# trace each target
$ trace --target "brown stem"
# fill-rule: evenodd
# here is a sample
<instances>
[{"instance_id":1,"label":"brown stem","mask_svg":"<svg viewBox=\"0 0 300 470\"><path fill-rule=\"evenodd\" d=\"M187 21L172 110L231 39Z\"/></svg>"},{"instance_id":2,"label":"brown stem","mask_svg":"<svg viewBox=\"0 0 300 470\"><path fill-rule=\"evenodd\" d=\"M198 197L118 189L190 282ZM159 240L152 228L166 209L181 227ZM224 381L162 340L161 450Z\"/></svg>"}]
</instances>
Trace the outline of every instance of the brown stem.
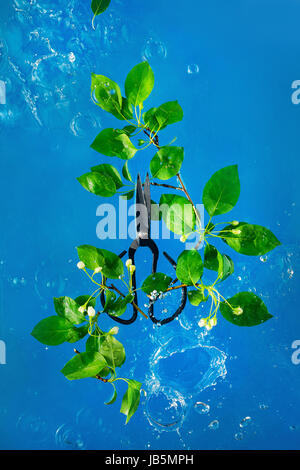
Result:
<instances>
[{"instance_id":1,"label":"brown stem","mask_svg":"<svg viewBox=\"0 0 300 470\"><path fill-rule=\"evenodd\" d=\"M163 187L172 189L177 190L183 191L183 188L178 187L171 185L158 183L152 182L151 181L150 185Z\"/></svg>"},{"instance_id":2,"label":"brown stem","mask_svg":"<svg viewBox=\"0 0 300 470\"><path fill-rule=\"evenodd\" d=\"M126 296L120 291L119 290L119 289L112 284L111 286L107 286L111 289L115 290L118 294L124 298ZM136 310L138 310L144 317L144 318L148 319L148 316L137 306L135 302L132 302L132 304Z\"/></svg>"},{"instance_id":3,"label":"brown stem","mask_svg":"<svg viewBox=\"0 0 300 470\"><path fill-rule=\"evenodd\" d=\"M108 379L102 378L101 376L97 375L96 374L95 378L105 383L106 383L110 380ZM74 349L74 351L76 354L80 354L80 352L76 349Z\"/></svg>"},{"instance_id":4,"label":"brown stem","mask_svg":"<svg viewBox=\"0 0 300 470\"><path fill-rule=\"evenodd\" d=\"M176 175L182 187L182 189L190 203L191 203L196 217L201 225L201 223L198 212L184 184L180 175L180 173L176 173L178 174Z\"/></svg>"}]
</instances>

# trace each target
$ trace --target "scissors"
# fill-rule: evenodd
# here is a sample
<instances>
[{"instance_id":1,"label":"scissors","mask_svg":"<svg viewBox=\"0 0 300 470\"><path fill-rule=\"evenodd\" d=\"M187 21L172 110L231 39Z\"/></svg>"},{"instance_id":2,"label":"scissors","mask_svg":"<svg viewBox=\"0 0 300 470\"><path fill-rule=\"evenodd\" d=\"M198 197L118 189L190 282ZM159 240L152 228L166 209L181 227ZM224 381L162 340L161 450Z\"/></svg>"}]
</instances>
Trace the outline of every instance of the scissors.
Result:
<instances>
[{"instance_id":1,"label":"scissors","mask_svg":"<svg viewBox=\"0 0 300 470\"><path fill-rule=\"evenodd\" d=\"M146 178L144 185L144 190L141 180L140 174L138 173L136 189L136 212L135 216L136 222L136 229L137 237L131 244L128 250L128 258L134 264L135 255L138 248L143 247L149 248L152 254L152 274L156 273L159 254L158 248L156 244L151 238L151 208L150 183L148 172ZM153 323L162 325L170 322L180 315L186 305L187 297L187 287L181 287L181 298L180 305L172 315L161 320L157 319L154 314L154 304L157 299L151 300L148 309L148 314ZM138 311L134 305L132 305L133 309L132 315L129 319L125 319L108 314L110 318L121 324L130 324L134 323L138 315ZM136 271L133 272L132 279L132 285L134 292L134 303L138 307L138 298L136 288ZM176 263L165 251L163 254L176 271ZM105 304L105 295L103 290L101 296L101 301L103 308ZM127 252L125 249L118 257L123 258ZM176 279L171 283L173 284L178 280Z\"/></svg>"}]
</instances>

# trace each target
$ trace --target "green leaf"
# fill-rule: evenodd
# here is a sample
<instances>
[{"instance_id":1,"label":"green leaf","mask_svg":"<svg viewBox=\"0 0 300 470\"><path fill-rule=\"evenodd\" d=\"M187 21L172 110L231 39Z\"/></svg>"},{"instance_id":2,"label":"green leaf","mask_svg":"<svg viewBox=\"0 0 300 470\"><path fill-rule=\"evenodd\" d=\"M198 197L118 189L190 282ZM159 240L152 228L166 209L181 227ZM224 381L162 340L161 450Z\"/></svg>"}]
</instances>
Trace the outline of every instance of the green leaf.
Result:
<instances>
[{"instance_id":1,"label":"green leaf","mask_svg":"<svg viewBox=\"0 0 300 470\"><path fill-rule=\"evenodd\" d=\"M86 336L88 332L89 328L89 324L87 322L85 325L81 326L76 328L75 326L73 329L72 335L67 341L67 342L72 343L74 343L80 340Z\"/></svg>"},{"instance_id":2,"label":"green leaf","mask_svg":"<svg viewBox=\"0 0 300 470\"><path fill-rule=\"evenodd\" d=\"M121 342L119 342L113 335L107 334L100 336L100 345L99 352L104 356L106 360L108 365L113 369L116 367L120 367L124 364L126 357L125 350Z\"/></svg>"},{"instance_id":3,"label":"green leaf","mask_svg":"<svg viewBox=\"0 0 300 470\"><path fill-rule=\"evenodd\" d=\"M91 8L95 16L96 16L102 13L107 9L109 5L111 0L92 0L91 4Z\"/></svg>"},{"instance_id":4,"label":"green leaf","mask_svg":"<svg viewBox=\"0 0 300 470\"><path fill-rule=\"evenodd\" d=\"M137 129L137 127L133 125L126 125L128 126L124 126L123 130L125 134L126 133L129 136L133 134Z\"/></svg>"},{"instance_id":5,"label":"green leaf","mask_svg":"<svg viewBox=\"0 0 300 470\"><path fill-rule=\"evenodd\" d=\"M118 171L113 165L107 164L100 164L91 168L91 171L102 175L103 177L107 177L113 180L115 184L115 186L117 190L124 186L122 182L121 177Z\"/></svg>"},{"instance_id":6,"label":"green leaf","mask_svg":"<svg viewBox=\"0 0 300 470\"><path fill-rule=\"evenodd\" d=\"M166 180L176 175L180 170L183 161L184 155L184 150L182 147L170 146L164 146L155 154L150 163L150 169L151 173L154 178L158 178L162 180Z\"/></svg>"},{"instance_id":7,"label":"green leaf","mask_svg":"<svg viewBox=\"0 0 300 470\"><path fill-rule=\"evenodd\" d=\"M96 298L89 295L82 295L75 298L75 303L76 301L79 306L82 306L88 302L87 304L87 308L89 306L92 306L94 309L96 305Z\"/></svg>"},{"instance_id":8,"label":"green leaf","mask_svg":"<svg viewBox=\"0 0 300 470\"><path fill-rule=\"evenodd\" d=\"M113 386L114 390L112 398L107 402L105 402L105 405L110 405L114 403L116 401L117 397L117 393L115 385L112 383L111 385Z\"/></svg>"},{"instance_id":9,"label":"green leaf","mask_svg":"<svg viewBox=\"0 0 300 470\"><path fill-rule=\"evenodd\" d=\"M272 250L280 244L279 240L276 237L270 230L262 226L241 222L237 225L227 225L219 234L222 238L224 242L228 244L232 248L239 253L251 256L261 256Z\"/></svg>"},{"instance_id":10,"label":"green leaf","mask_svg":"<svg viewBox=\"0 0 300 470\"><path fill-rule=\"evenodd\" d=\"M128 161L126 161L122 169L122 174L125 179L130 182L133 182L131 175L128 168Z\"/></svg>"},{"instance_id":11,"label":"green leaf","mask_svg":"<svg viewBox=\"0 0 300 470\"><path fill-rule=\"evenodd\" d=\"M104 357L98 352L83 352L73 357L64 367L61 372L64 374L67 379L72 380L86 378L90 377L94 377L100 373L102 369L106 368L106 361Z\"/></svg>"},{"instance_id":12,"label":"green leaf","mask_svg":"<svg viewBox=\"0 0 300 470\"><path fill-rule=\"evenodd\" d=\"M127 416L126 423L127 424L136 411L138 407L140 400L140 392L141 386L142 384L134 380L127 379L128 385L128 389L126 392L123 397L120 412Z\"/></svg>"},{"instance_id":13,"label":"green leaf","mask_svg":"<svg viewBox=\"0 0 300 470\"><path fill-rule=\"evenodd\" d=\"M134 67L129 73L126 79L125 84L125 93L130 103L135 107L142 104L146 100L150 94L153 88L154 84L154 75L152 70L148 62L142 62Z\"/></svg>"},{"instance_id":14,"label":"green leaf","mask_svg":"<svg viewBox=\"0 0 300 470\"><path fill-rule=\"evenodd\" d=\"M110 157L117 157L126 160L130 159L136 154L137 150L129 139L128 135L121 130L111 128L107 128L100 132L91 145L93 149L100 153Z\"/></svg>"},{"instance_id":15,"label":"green leaf","mask_svg":"<svg viewBox=\"0 0 300 470\"><path fill-rule=\"evenodd\" d=\"M83 175L77 178L80 184L88 191L98 196L109 197L113 196L116 192L116 186L114 180L110 176L102 174L95 172L91 172Z\"/></svg>"},{"instance_id":16,"label":"green leaf","mask_svg":"<svg viewBox=\"0 0 300 470\"><path fill-rule=\"evenodd\" d=\"M93 101L104 110L112 114L116 117L122 120L125 119L121 116L122 106L122 97L120 89L117 83L106 77L102 75L97 75L93 73L91 75L91 93Z\"/></svg>"},{"instance_id":17,"label":"green leaf","mask_svg":"<svg viewBox=\"0 0 300 470\"><path fill-rule=\"evenodd\" d=\"M196 217L191 203L184 197L172 194L163 194L160 199L160 209L162 213L162 217L165 223L169 230L177 234L182 235L187 235L191 233L194 229L196 221Z\"/></svg>"},{"instance_id":18,"label":"green leaf","mask_svg":"<svg viewBox=\"0 0 300 470\"><path fill-rule=\"evenodd\" d=\"M176 274L177 277L183 284L192 285L196 284L202 276L203 272L203 264L201 256L198 251L193 249L191 250L184 250L179 256L177 261Z\"/></svg>"},{"instance_id":19,"label":"green leaf","mask_svg":"<svg viewBox=\"0 0 300 470\"><path fill-rule=\"evenodd\" d=\"M147 295L149 295L154 291L161 292L165 292L168 288L172 280L172 278L162 273L157 272L148 276L144 281L141 288Z\"/></svg>"},{"instance_id":20,"label":"green leaf","mask_svg":"<svg viewBox=\"0 0 300 470\"><path fill-rule=\"evenodd\" d=\"M76 301L71 298L64 296L65 297L54 298L54 304L55 310L58 315L67 319L73 324L80 324L86 321L85 315L78 310L80 306Z\"/></svg>"},{"instance_id":21,"label":"green leaf","mask_svg":"<svg viewBox=\"0 0 300 470\"><path fill-rule=\"evenodd\" d=\"M135 193L135 190L132 190L128 191L128 192L121 195L121 198L124 199L128 200L132 199Z\"/></svg>"},{"instance_id":22,"label":"green leaf","mask_svg":"<svg viewBox=\"0 0 300 470\"><path fill-rule=\"evenodd\" d=\"M198 306L201 303L207 301L208 297L209 296L205 297L204 294L199 290L192 290L188 292L188 299L190 303L194 306Z\"/></svg>"},{"instance_id":23,"label":"green leaf","mask_svg":"<svg viewBox=\"0 0 300 470\"><path fill-rule=\"evenodd\" d=\"M238 200L240 193L240 183L238 173L237 165L231 165L233 166L228 166L214 173L213 175L206 184L203 193L203 203L210 216L220 215L229 212L234 207Z\"/></svg>"},{"instance_id":24,"label":"green leaf","mask_svg":"<svg viewBox=\"0 0 300 470\"><path fill-rule=\"evenodd\" d=\"M128 295L124 297L120 296L115 300L110 300L109 303L106 302L104 309L105 312L111 315L117 316L118 317L125 313L128 304L132 302L134 298L134 294L128 294Z\"/></svg>"},{"instance_id":25,"label":"green leaf","mask_svg":"<svg viewBox=\"0 0 300 470\"><path fill-rule=\"evenodd\" d=\"M77 248L79 258L85 265L89 269L93 270L100 267L104 276L112 279L116 279L123 275L124 269L123 264L120 258L115 254L107 250L103 249L99 249L95 247L88 245L82 245Z\"/></svg>"},{"instance_id":26,"label":"green leaf","mask_svg":"<svg viewBox=\"0 0 300 470\"><path fill-rule=\"evenodd\" d=\"M211 270L217 271L219 276L222 281L226 279L230 275L234 272L234 266L233 262L229 256L224 254L221 254L214 246L207 244L205 248L204 255L204 267Z\"/></svg>"},{"instance_id":27,"label":"green leaf","mask_svg":"<svg viewBox=\"0 0 300 470\"><path fill-rule=\"evenodd\" d=\"M152 131L156 131L161 130L168 125L175 123L182 120L183 116L183 111L181 107L177 101L171 101L163 104L157 108L152 108L144 114L143 119L146 124Z\"/></svg>"},{"instance_id":28,"label":"green leaf","mask_svg":"<svg viewBox=\"0 0 300 470\"><path fill-rule=\"evenodd\" d=\"M248 327L258 325L264 322L273 317L268 311L266 306L261 298L250 292L241 292L232 297L227 300L230 306L225 302L220 303L220 309L221 313L226 320L236 325L241 326L246 326ZM231 307L235 308L238 314L235 314Z\"/></svg>"},{"instance_id":29,"label":"green leaf","mask_svg":"<svg viewBox=\"0 0 300 470\"><path fill-rule=\"evenodd\" d=\"M42 343L47 345L54 346L70 341L74 338L74 328L72 323L68 320L60 316L50 316L40 321L34 328L31 334L35 338Z\"/></svg>"}]
</instances>

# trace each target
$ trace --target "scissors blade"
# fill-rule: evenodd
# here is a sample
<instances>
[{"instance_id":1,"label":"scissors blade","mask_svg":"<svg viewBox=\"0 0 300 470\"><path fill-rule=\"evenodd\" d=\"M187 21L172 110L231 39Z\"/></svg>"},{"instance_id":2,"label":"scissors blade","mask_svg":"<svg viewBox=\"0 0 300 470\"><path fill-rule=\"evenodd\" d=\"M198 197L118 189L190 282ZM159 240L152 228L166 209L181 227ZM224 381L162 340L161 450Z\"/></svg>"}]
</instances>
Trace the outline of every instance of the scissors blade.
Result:
<instances>
[{"instance_id":1,"label":"scissors blade","mask_svg":"<svg viewBox=\"0 0 300 470\"><path fill-rule=\"evenodd\" d=\"M150 234L151 228L151 203L150 188L150 184L149 175L147 172L146 179L144 185L144 197L147 210L148 220L148 238L150 238L151 232Z\"/></svg>"},{"instance_id":2,"label":"scissors blade","mask_svg":"<svg viewBox=\"0 0 300 470\"><path fill-rule=\"evenodd\" d=\"M136 226L137 236L140 238L148 238L149 230L149 222L148 211L145 199L144 191L143 190L140 175L139 173L137 178L136 195Z\"/></svg>"}]
</instances>

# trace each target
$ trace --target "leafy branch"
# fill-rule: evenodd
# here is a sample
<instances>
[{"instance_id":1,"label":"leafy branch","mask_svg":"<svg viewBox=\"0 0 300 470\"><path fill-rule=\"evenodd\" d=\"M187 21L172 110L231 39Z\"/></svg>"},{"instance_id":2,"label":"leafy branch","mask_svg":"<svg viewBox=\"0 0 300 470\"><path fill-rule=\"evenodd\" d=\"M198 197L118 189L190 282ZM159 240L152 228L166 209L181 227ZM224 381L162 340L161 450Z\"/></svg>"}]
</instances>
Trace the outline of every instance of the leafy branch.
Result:
<instances>
[{"instance_id":1,"label":"leafy branch","mask_svg":"<svg viewBox=\"0 0 300 470\"><path fill-rule=\"evenodd\" d=\"M54 299L56 315L44 319L35 326L32 335L42 343L55 346L65 342L74 343L87 337L85 351L81 353L75 348L76 355L62 368L62 373L70 380L92 377L113 386L113 396L107 404L113 404L117 397L116 382L123 379L129 387L122 400L121 411L127 416L126 423L133 416L139 404L141 383L134 380L117 377L117 369L123 365L126 357L124 347L114 336L119 332L116 326L105 333L100 326L104 314L119 318L130 308L134 308L145 318L149 318L134 301L137 290L141 290L150 300L150 305L163 294L183 288L188 288L188 299L191 305L197 307L201 304L208 304L208 314L200 319L199 326L210 330L217 324L219 311L225 320L235 325L248 327L261 324L272 318L261 298L250 292L240 292L227 300L219 291L221 285L234 271L234 262L228 254L220 252L211 242L221 240L225 246L240 254L251 256L261 256L273 249L281 243L270 230L262 226L235 220L220 222L215 217L226 214L237 204L240 194L240 183L237 165L230 165L215 172L203 187L202 202L210 220L205 226L184 182L181 170L184 158L184 148L171 144L161 145L161 133L166 127L182 120L184 112L177 101L170 101L144 111L144 103L154 88L154 74L148 62L142 62L134 67L126 77L123 95L119 85L111 79L102 75L91 74L91 98L96 105L125 124L122 128L110 128L102 130L90 145L95 151L110 158L116 157L123 162L121 171L109 163L99 163L77 179L83 188L97 196L111 197L116 194L131 200L135 191L135 184L129 170L128 162L142 151L154 145L155 153L150 162L151 185L174 191L162 194L158 206L157 220L162 219L170 231L180 236L181 242L185 242L191 234L198 234L200 240L194 249L182 251L177 258L175 279L164 273L157 272L146 277L139 288L134 291L132 280L135 269L130 258L124 263L115 253L88 245L83 245L77 248L79 260L77 267L87 275L93 285L92 293L75 298L61 297ZM110 0L93 0L92 7L95 17L108 7ZM207 270L216 272L216 279L208 284L204 277ZM95 313L96 303L104 294L105 302ZM204 252L202 256L198 250L199 242L204 243ZM177 183L171 184L164 182L175 178ZM145 140L140 139L141 134Z\"/></svg>"}]
</instances>

